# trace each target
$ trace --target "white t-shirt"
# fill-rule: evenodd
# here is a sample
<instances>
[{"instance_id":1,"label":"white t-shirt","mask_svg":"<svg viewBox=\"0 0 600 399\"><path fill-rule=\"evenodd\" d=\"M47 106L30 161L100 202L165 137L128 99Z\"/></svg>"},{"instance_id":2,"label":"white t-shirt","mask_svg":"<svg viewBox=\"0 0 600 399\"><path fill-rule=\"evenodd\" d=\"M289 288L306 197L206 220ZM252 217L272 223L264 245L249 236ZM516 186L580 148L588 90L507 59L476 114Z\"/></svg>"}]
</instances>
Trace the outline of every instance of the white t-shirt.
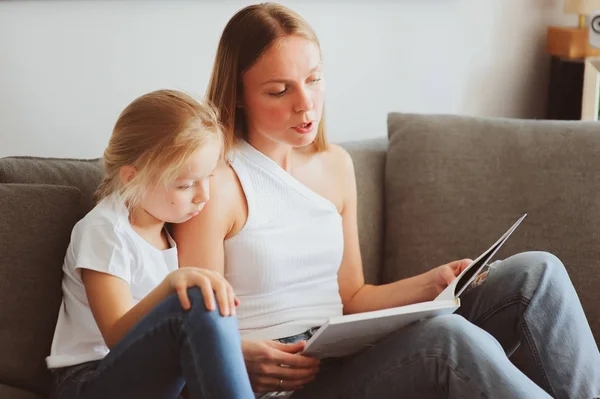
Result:
<instances>
[{"instance_id":1,"label":"white t-shirt","mask_svg":"<svg viewBox=\"0 0 600 399\"><path fill-rule=\"evenodd\" d=\"M46 358L47 366L51 368L64 367L101 359L109 352L92 314L81 278L80 268L90 269L116 276L127 282L130 286L134 301L138 302L157 286L170 272L178 269L177 251L174 241L169 237L171 248L166 250L159 250L139 236L129 223L127 207L118 196L114 195L104 199L81 220L75 226L71 235L71 240L64 259L62 288L63 298L53 339L50 356Z\"/></svg>"}]
</instances>

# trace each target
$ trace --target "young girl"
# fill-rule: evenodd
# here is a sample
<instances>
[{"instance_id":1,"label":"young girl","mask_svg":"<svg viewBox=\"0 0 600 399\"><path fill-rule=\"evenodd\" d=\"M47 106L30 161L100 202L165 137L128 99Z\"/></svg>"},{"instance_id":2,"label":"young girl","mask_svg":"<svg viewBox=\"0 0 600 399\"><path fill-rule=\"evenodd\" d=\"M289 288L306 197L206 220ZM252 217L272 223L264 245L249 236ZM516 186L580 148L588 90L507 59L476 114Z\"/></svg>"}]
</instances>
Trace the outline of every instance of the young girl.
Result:
<instances>
[{"instance_id":1,"label":"young girl","mask_svg":"<svg viewBox=\"0 0 600 399\"><path fill-rule=\"evenodd\" d=\"M99 203L74 227L64 263L63 297L50 355L46 360L55 380L55 397L62 399L89 398L177 398L185 382L192 398L253 398L242 356L235 312L238 302L229 284L217 273L197 268L178 268L177 248L165 227L165 223L181 223L197 215L209 200L209 181L223 150L222 133L215 113L209 106L201 105L188 95L176 91L162 90L147 94L133 101L120 115L104 155L105 179L96 193Z\"/></svg>"},{"instance_id":2,"label":"young girl","mask_svg":"<svg viewBox=\"0 0 600 399\"><path fill-rule=\"evenodd\" d=\"M459 313L432 319L401 330L359 354L318 368L317 361L299 354L307 338L330 317L393 307L433 299L464 267L467 260L451 262L414 277L379 286L365 284L358 241L357 197L352 160L344 149L326 142L324 120L325 84L319 43L313 30L299 15L277 3L247 6L230 19L221 36L207 98L217 106L227 138L238 143L227 164L216 171L211 194L213 199L201 215L174 228L182 264L213 268L228 278L242 302L238 310L243 352L253 388L258 392L294 391L292 398L549 398L591 398L600 396L600 355L589 326L564 266L556 257L542 251L514 255L490 269L485 280L463 297ZM519 345L527 355L520 371L508 358ZM346 82L346 89L368 84L368 79L357 78ZM360 101L347 115L360 115Z\"/></svg>"}]
</instances>

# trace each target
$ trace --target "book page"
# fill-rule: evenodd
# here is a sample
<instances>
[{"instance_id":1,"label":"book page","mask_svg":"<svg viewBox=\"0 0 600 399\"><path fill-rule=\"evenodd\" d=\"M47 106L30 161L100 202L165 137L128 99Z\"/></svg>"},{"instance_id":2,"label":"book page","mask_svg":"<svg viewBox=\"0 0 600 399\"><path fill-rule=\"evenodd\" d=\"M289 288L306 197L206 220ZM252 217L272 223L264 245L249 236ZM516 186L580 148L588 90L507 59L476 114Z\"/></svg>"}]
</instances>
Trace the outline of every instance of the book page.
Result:
<instances>
[{"instance_id":1,"label":"book page","mask_svg":"<svg viewBox=\"0 0 600 399\"><path fill-rule=\"evenodd\" d=\"M421 303L383 310L336 317L319 329L308 341L303 351L303 355L321 358L345 356L359 352L376 344L379 340L383 339L394 332L411 324L440 315L453 313L459 306L458 301L454 300L449 302L445 301Z\"/></svg>"},{"instance_id":2,"label":"book page","mask_svg":"<svg viewBox=\"0 0 600 399\"><path fill-rule=\"evenodd\" d=\"M440 300L449 300L454 298L458 298L477 276L488 262L495 254L525 218L528 214L524 214L489 248L477 258L459 274L447 288L435 298L435 301Z\"/></svg>"}]
</instances>

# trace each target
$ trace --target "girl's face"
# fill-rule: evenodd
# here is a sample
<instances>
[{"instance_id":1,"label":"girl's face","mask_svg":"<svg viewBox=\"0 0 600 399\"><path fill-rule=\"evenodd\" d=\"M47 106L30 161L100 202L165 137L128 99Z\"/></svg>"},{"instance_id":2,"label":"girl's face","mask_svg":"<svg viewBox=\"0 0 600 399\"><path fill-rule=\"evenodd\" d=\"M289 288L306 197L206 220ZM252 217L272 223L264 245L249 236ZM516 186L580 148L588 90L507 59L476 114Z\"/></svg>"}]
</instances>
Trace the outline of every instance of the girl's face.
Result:
<instances>
[{"instance_id":1,"label":"girl's face","mask_svg":"<svg viewBox=\"0 0 600 399\"><path fill-rule=\"evenodd\" d=\"M319 48L315 43L300 36L289 36L276 41L242 77L243 89L242 104L246 117L249 139L266 139L296 147L305 146L313 142L316 136L322 113L325 95L325 86L321 69L321 60Z\"/></svg>"},{"instance_id":2,"label":"girl's face","mask_svg":"<svg viewBox=\"0 0 600 399\"><path fill-rule=\"evenodd\" d=\"M181 223L188 220L199 213L209 199L210 183L210 178L216 167L219 159L220 145L216 142L211 142L204 145L191 157L181 173L173 183L167 186L157 185L148 189L140 205L143 210L158 220L171 223Z\"/></svg>"}]
</instances>

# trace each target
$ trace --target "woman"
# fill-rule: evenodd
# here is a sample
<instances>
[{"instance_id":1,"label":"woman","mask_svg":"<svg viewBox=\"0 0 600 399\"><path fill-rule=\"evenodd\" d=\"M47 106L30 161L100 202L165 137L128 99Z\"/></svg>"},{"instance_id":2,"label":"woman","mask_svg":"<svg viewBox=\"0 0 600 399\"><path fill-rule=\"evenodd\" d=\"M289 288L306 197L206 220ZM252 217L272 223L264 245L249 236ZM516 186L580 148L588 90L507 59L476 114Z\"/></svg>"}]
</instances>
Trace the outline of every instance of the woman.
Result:
<instances>
[{"instance_id":1,"label":"woman","mask_svg":"<svg viewBox=\"0 0 600 399\"><path fill-rule=\"evenodd\" d=\"M487 279L462 297L463 305L457 314L432 319L403 329L354 357L324 361L320 371L317 360L300 355L304 342L328 317L399 306L433 299L468 264L469 260L454 261L417 276L378 287L364 284L357 229L357 199L352 160L342 148L326 143L323 111L325 91L319 42L311 28L301 17L281 5L263 4L246 7L231 18L221 37L207 97L219 109L221 122L232 147L228 164L217 168L211 188L212 199L203 213L175 229L181 264L200 266L223 272L240 299L238 314L246 364L254 392L294 391L293 398L489 397L510 398L588 398L600 395L600 355L576 294L560 261L548 253L517 254L488 271ZM528 358L522 372L507 359L519 345L524 345Z\"/></svg>"}]
</instances>

